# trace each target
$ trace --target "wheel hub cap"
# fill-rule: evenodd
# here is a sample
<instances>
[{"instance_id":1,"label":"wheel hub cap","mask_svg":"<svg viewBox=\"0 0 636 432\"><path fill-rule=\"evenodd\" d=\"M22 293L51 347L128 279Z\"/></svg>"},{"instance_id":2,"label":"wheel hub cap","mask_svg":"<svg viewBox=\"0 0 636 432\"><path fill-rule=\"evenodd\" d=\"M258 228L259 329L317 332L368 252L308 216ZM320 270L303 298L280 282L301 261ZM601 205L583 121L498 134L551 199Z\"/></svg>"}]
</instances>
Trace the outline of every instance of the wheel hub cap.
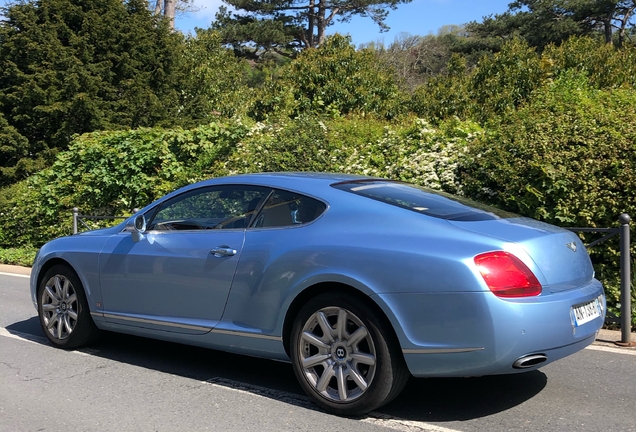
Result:
<instances>
[{"instance_id":1,"label":"wheel hub cap","mask_svg":"<svg viewBox=\"0 0 636 432\"><path fill-rule=\"evenodd\" d=\"M347 354L346 350L344 347L340 346L336 348L335 353L335 359L338 360L344 360Z\"/></svg>"},{"instance_id":2,"label":"wheel hub cap","mask_svg":"<svg viewBox=\"0 0 636 432\"><path fill-rule=\"evenodd\" d=\"M328 307L318 311L309 318L305 325L301 334L300 353L300 358L306 379L316 392L330 401L339 402L350 402L359 398L368 388L374 377L376 365L376 353L373 341L366 327L356 315L345 309L337 307Z\"/></svg>"}]
</instances>

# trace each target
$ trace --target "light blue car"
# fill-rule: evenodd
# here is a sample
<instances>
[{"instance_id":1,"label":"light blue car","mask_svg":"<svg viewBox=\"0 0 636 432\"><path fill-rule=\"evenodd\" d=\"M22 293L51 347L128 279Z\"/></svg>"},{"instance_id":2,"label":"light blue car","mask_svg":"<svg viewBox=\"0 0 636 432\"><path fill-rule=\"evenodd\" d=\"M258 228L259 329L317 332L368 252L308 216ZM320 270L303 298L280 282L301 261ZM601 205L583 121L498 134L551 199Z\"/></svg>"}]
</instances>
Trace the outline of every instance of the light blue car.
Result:
<instances>
[{"instance_id":1,"label":"light blue car","mask_svg":"<svg viewBox=\"0 0 636 432\"><path fill-rule=\"evenodd\" d=\"M120 225L53 240L42 247L34 263L31 279L31 294L46 336L58 347L72 349L89 343L102 329L290 362L302 387L318 405L340 415L363 414L388 402L399 394L411 374L417 377L457 377L515 373L533 370L589 346L604 321L606 304L603 288L596 279L585 247L574 233L537 221L513 215L460 198L401 182L349 175L306 173L266 173L217 178L184 187L151 204Z\"/></svg>"}]
</instances>

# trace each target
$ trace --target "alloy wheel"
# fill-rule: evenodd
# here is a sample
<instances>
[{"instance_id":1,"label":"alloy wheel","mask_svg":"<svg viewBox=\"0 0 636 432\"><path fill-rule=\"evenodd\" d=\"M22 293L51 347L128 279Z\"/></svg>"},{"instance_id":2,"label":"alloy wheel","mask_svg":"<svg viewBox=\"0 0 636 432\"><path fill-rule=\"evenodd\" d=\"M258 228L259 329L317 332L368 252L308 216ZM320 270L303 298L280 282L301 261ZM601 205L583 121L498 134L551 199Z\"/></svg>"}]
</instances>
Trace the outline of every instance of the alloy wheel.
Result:
<instances>
[{"instance_id":1,"label":"alloy wheel","mask_svg":"<svg viewBox=\"0 0 636 432\"><path fill-rule=\"evenodd\" d=\"M58 274L51 277L46 283L42 292L41 299L42 316L45 328L52 337L59 340L67 339L72 333L77 323L78 317L78 301L75 289L69 279L63 275Z\"/></svg>"},{"instance_id":2,"label":"alloy wheel","mask_svg":"<svg viewBox=\"0 0 636 432\"><path fill-rule=\"evenodd\" d=\"M372 339L367 328L357 316L344 308L336 307L326 307L312 314L306 322L300 335L299 352L303 372L308 382L318 394L332 402L348 403L357 399L363 395L369 387L375 375L376 367L376 350Z\"/></svg>"}]
</instances>

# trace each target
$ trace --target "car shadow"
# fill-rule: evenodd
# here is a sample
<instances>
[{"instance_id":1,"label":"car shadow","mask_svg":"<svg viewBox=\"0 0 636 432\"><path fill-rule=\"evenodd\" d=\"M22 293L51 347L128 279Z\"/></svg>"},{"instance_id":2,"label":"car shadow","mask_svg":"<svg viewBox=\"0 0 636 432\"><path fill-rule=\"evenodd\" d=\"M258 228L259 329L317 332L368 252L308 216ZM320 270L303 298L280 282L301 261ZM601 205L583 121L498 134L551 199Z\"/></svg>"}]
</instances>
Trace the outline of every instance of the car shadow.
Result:
<instances>
[{"instance_id":1,"label":"car shadow","mask_svg":"<svg viewBox=\"0 0 636 432\"><path fill-rule=\"evenodd\" d=\"M405 389L396 400L381 409L381 411L406 420L421 421L432 423L437 422L464 421L484 417L508 410L531 399L545 388L547 381L546 375L537 369L529 372L518 374L464 378L411 378Z\"/></svg>"},{"instance_id":2,"label":"car shadow","mask_svg":"<svg viewBox=\"0 0 636 432\"><path fill-rule=\"evenodd\" d=\"M304 394L297 381L290 364L228 353L219 351L104 331L97 341L80 351L90 355L226 387L235 388L310 409L319 410ZM534 397L546 386L547 378L541 371L532 371L528 373L474 378L436 378L420 379L412 378L398 398L372 415L415 421L436 422L464 421L487 416L508 410ZM24 321L17 322L6 327L8 332L43 345L50 345L41 328L37 316Z\"/></svg>"}]
</instances>

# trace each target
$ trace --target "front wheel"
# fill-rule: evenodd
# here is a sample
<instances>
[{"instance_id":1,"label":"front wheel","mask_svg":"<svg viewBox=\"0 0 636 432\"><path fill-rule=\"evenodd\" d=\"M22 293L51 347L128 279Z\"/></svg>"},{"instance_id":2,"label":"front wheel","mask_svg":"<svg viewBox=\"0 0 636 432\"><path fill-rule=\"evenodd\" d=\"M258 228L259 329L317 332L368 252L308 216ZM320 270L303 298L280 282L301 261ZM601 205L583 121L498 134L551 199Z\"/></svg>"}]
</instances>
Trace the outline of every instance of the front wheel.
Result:
<instances>
[{"instance_id":1,"label":"front wheel","mask_svg":"<svg viewBox=\"0 0 636 432\"><path fill-rule=\"evenodd\" d=\"M43 331L47 337L54 345L62 348L71 349L85 345L97 335L98 330L90 316L87 300L81 283L75 272L65 265L56 265L47 271L39 284L37 293L38 305L38 313Z\"/></svg>"},{"instance_id":2,"label":"front wheel","mask_svg":"<svg viewBox=\"0 0 636 432\"><path fill-rule=\"evenodd\" d=\"M393 332L364 301L353 296L336 293L325 293L310 300L300 311L293 325L291 337L291 355L294 371L305 392L320 406L338 415L358 415L366 413L390 401L402 390L409 376Z\"/></svg>"}]
</instances>

